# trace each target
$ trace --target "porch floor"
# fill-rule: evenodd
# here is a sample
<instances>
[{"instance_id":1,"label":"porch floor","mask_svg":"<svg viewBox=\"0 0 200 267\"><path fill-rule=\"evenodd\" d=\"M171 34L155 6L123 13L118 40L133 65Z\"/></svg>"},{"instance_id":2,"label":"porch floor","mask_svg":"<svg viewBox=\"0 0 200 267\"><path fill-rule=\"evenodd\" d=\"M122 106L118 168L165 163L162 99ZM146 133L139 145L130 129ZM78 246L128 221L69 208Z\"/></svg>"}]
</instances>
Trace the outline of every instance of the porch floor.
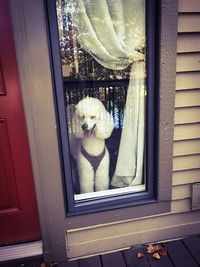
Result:
<instances>
[{"instance_id":1,"label":"porch floor","mask_svg":"<svg viewBox=\"0 0 200 267\"><path fill-rule=\"evenodd\" d=\"M152 253L147 253L147 245L140 246L134 247L128 250L96 256L91 257L78 260L72 261L63 262L58 264L55 264L51 267L196 267L200 266L200 233L199 235L191 236L184 239L167 242L156 244L162 247L166 255L161 255L159 259L154 258ZM41 262L43 262L42 256L37 257L27 258L17 260L13 260L8 262L0 262L0 267L45 267L45 264ZM137 257L140 255L142 257Z\"/></svg>"},{"instance_id":2,"label":"porch floor","mask_svg":"<svg viewBox=\"0 0 200 267\"><path fill-rule=\"evenodd\" d=\"M180 240L172 241L159 244L167 251L167 255L162 256L158 259L154 258L152 253L147 253L147 246L142 246L129 249L121 252L117 252L88 258L58 264L57 267L196 267L200 266L200 234L195 236L190 237ZM137 256L142 255L142 258Z\"/></svg>"}]
</instances>

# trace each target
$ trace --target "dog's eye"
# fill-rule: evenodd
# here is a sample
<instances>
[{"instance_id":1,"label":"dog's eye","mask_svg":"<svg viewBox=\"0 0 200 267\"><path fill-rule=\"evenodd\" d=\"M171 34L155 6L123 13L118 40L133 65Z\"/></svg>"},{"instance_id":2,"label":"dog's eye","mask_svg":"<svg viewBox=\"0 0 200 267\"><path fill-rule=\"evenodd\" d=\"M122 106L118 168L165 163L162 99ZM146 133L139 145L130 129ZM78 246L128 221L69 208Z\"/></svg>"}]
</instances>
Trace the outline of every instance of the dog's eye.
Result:
<instances>
[{"instance_id":1,"label":"dog's eye","mask_svg":"<svg viewBox=\"0 0 200 267\"><path fill-rule=\"evenodd\" d=\"M92 116L89 118L93 119L96 119L96 116Z\"/></svg>"},{"instance_id":2,"label":"dog's eye","mask_svg":"<svg viewBox=\"0 0 200 267\"><path fill-rule=\"evenodd\" d=\"M84 119L85 119L85 115L84 115L79 118Z\"/></svg>"}]
</instances>

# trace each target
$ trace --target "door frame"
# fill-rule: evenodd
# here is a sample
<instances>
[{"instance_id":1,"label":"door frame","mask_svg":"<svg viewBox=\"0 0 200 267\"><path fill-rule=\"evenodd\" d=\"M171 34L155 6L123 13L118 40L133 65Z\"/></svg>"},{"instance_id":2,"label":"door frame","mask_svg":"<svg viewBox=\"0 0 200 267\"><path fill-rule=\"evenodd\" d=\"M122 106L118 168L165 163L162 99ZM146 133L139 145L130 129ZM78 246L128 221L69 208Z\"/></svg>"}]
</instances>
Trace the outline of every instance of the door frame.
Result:
<instances>
[{"instance_id":1,"label":"door frame","mask_svg":"<svg viewBox=\"0 0 200 267\"><path fill-rule=\"evenodd\" d=\"M33 169L40 222L43 245L43 254L45 262L48 263L63 261L67 259L66 251L65 228L65 215L63 193L59 155L55 114L53 96L52 82L49 55L49 49L47 39L46 24L43 0L28 1L26 0L10 0L11 15L19 75L26 122Z\"/></svg>"}]
</instances>

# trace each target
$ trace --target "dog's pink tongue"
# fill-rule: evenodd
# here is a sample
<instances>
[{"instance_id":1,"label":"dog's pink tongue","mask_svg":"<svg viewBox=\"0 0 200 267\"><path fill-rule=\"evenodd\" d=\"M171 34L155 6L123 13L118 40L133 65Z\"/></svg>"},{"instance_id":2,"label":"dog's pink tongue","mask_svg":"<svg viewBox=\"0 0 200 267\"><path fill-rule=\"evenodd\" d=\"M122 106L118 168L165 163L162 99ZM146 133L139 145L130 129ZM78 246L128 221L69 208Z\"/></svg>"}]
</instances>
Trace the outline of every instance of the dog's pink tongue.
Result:
<instances>
[{"instance_id":1,"label":"dog's pink tongue","mask_svg":"<svg viewBox=\"0 0 200 267\"><path fill-rule=\"evenodd\" d=\"M88 131L84 131L84 137L89 138L91 136L92 132L91 130L86 130Z\"/></svg>"}]
</instances>

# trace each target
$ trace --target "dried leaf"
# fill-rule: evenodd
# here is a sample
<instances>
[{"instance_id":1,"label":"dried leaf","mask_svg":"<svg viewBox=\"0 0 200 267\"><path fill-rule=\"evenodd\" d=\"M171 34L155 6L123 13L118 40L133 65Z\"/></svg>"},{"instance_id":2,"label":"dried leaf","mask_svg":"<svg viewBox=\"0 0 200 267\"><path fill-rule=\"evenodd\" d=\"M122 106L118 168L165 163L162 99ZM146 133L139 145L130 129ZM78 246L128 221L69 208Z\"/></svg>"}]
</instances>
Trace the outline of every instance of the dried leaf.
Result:
<instances>
[{"instance_id":1,"label":"dried leaf","mask_svg":"<svg viewBox=\"0 0 200 267\"><path fill-rule=\"evenodd\" d=\"M163 248L159 245L154 245L150 244L147 248L147 252L153 254L153 253L158 251L159 250Z\"/></svg>"},{"instance_id":2,"label":"dried leaf","mask_svg":"<svg viewBox=\"0 0 200 267\"><path fill-rule=\"evenodd\" d=\"M160 258L160 256L158 252L154 252L156 253L153 253L153 258L157 259L158 261Z\"/></svg>"},{"instance_id":3,"label":"dried leaf","mask_svg":"<svg viewBox=\"0 0 200 267\"><path fill-rule=\"evenodd\" d=\"M138 258L142 258L146 255L142 252L138 252L137 255Z\"/></svg>"},{"instance_id":4,"label":"dried leaf","mask_svg":"<svg viewBox=\"0 0 200 267\"><path fill-rule=\"evenodd\" d=\"M164 248L162 248L158 250L159 255L162 256L167 256L167 250Z\"/></svg>"},{"instance_id":5,"label":"dried leaf","mask_svg":"<svg viewBox=\"0 0 200 267\"><path fill-rule=\"evenodd\" d=\"M147 251L148 253L152 253L154 249L154 246L151 244L147 246Z\"/></svg>"}]
</instances>

